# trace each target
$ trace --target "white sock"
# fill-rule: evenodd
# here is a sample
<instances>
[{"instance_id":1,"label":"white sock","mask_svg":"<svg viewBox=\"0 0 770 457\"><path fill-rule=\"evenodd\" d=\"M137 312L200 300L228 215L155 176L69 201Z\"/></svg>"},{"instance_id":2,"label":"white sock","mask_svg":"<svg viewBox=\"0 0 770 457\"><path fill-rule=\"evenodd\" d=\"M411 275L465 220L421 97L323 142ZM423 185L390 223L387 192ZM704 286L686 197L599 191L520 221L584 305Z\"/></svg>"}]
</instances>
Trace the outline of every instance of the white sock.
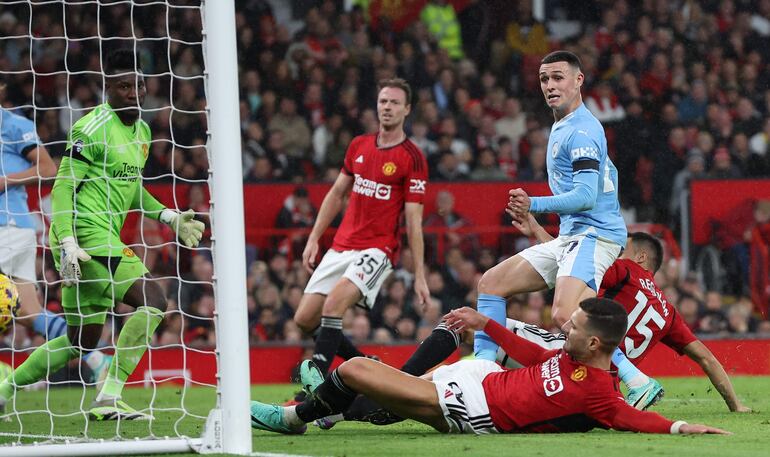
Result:
<instances>
[{"instance_id":1,"label":"white sock","mask_svg":"<svg viewBox=\"0 0 770 457\"><path fill-rule=\"evenodd\" d=\"M331 415L326 417L325 419L330 422L333 423L337 423L345 420L343 415L342 413L338 413L338 414Z\"/></svg>"},{"instance_id":2,"label":"white sock","mask_svg":"<svg viewBox=\"0 0 770 457\"><path fill-rule=\"evenodd\" d=\"M98 394L95 400L98 402L115 400L114 401L120 400L121 398L120 396L116 396L105 394L102 389Z\"/></svg>"},{"instance_id":3,"label":"white sock","mask_svg":"<svg viewBox=\"0 0 770 457\"><path fill-rule=\"evenodd\" d=\"M96 371L101 365L104 359L105 355L101 351L95 350L86 355L83 359L87 365L92 371Z\"/></svg>"},{"instance_id":4,"label":"white sock","mask_svg":"<svg viewBox=\"0 0 770 457\"><path fill-rule=\"evenodd\" d=\"M633 389L636 388L640 388L646 385L650 380L648 376L641 372L640 373L631 378L626 384L629 388Z\"/></svg>"},{"instance_id":5,"label":"white sock","mask_svg":"<svg viewBox=\"0 0 770 457\"><path fill-rule=\"evenodd\" d=\"M284 407L284 419L287 425L291 427L299 427L306 424L298 416L296 412L296 405Z\"/></svg>"}]
</instances>

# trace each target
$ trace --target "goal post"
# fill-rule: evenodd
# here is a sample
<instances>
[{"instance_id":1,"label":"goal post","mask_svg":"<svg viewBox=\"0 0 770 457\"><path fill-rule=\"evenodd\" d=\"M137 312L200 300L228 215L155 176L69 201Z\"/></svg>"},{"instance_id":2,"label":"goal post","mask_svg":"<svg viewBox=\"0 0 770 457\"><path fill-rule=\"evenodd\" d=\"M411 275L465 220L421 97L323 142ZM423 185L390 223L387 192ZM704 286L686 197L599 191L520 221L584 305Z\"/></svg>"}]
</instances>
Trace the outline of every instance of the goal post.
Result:
<instances>
[{"instance_id":1,"label":"goal post","mask_svg":"<svg viewBox=\"0 0 770 457\"><path fill-rule=\"evenodd\" d=\"M161 419L150 420L149 435L131 431L131 427L118 421L116 435L104 438L90 431L97 428L86 420L80 433L63 436L54 432L56 420L63 418L74 421L87 416L86 392L94 393L93 384L83 383L79 410L62 413L50 405L49 398L57 395L58 391L46 388L44 405L31 412L16 409L16 403L8 403L16 417L17 429L0 431L0 453L3 457L26 456L88 456L183 453L250 455L252 451L252 437L250 423L250 382L244 214L238 90L238 75L234 0L200 0L196 2L169 0L132 0L69 2L46 0L11 0L10 5L26 4L29 9L28 35L30 63L35 45L45 40L69 42L66 11L72 5L107 9L121 3L132 12L122 20L129 21L133 30L134 8L158 6L165 9L167 31L170 16L182 10L186 15L192 8L201 19L200 41L189 43L166 35L169 53L172 45L199 46L202 52L202 76L206 112L174 107L173 97L175 74L170 60L168 72L148 76L170 78L172 87L166 108L187 115L205 115L207 128L204 136L209 166L207 183L210 191L211 253L213 264L212 284L215 301L213 320L216 336L216 381L199 382L189 374L187 356L190 352L211 353L186 346L184 341L170 345L180 348L184 358L184 370L168 370L168 378L183 378L184 384L175 395L176 407L169 407L159 400L157 387L165 375L163 368L153 370L153 348L148 349L146 356L149 360L144 380L129 382L134 385L152 385L149 411L180 413L182 418L170 421L166 429L153 428ZM55 109L78 111L70 101L69 79L90 75L95 71L70 71L67 65L67 48L64 49L64 69L40 73L31 63L29 69L1 73L15 74L32 73L33 86L32 105L23 107L34 112ZM42 39L35 37L32 28L34 7L62 6L64 28L60 36ZM38 77L54 77L59 73L66 73L68 84L58 96L67 100L56 107L37 106L34 89ZM186 396L189 386L211 386L210 399L216 402L210 412L188 410ZM50 416L45 419L47 432L36 434L27 431L22 416L32 413ZM193 418L201 427L199 437L179 426L181 420ZM100 45L114 38L104 38L97 22L97 34L80 40L96 40ZM169 150L173 157L173 148L192 148L196 146L177 145L172 132L170 139L160 140L173 145ZM158 37L143 38L132 31L135 51L137 41L158 42ZM185 75L178 80L194 80L202 77ZM176 182L186 180L175 176L173 194L176 199ZM177 314L190 317L180 306ZM13 346L12 357L21 352ZM18 40L23 39L15 36L0 39ZM37 198L44 199L39 186ZM60 126L69 131L71 124Z\"/></svg>"},{"instance_id":2,"label":"goal post","mask_svg":"<svg viewBox=\"0 0 770 457\"><path fill-rule=\"evenodd\" d=\"M234 0L204 0L204 35L209 115L209 148L214 172L212 178L213 215L214 271L218 295L216 323L217 330L217 349L219 365L218 400L222 410L221 426L228 439L222 441L222 450L227 453L242 454L251 452L250 404L249 375L248 343L244 219L239 107Z\"/></svg>"}]
</instances>

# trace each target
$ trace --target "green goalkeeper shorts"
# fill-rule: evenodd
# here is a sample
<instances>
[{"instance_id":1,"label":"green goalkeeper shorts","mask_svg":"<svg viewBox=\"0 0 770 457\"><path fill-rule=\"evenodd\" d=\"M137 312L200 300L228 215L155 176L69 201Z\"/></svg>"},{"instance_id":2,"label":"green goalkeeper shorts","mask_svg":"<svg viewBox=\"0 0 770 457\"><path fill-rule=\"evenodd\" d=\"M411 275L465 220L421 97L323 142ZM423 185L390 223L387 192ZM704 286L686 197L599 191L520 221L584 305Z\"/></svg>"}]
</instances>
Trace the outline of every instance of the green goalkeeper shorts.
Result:
<instances>
[{"instance_id":1,"label":"green goalkeeper shorts","mask_svg":"<svg viewBox=\"0 0 770 457\"><path fill-rule=\"evenodd\" d=\"M89 261L79 263L82 271L80 282L70 287L62 287L62 306L64 310L66 322L70 326L80 326L90 324L104 324L107 311L113 308L115 301L121 301L129 288L137 280L149 272L147 268L131 249L126 247L120 257L99 257L95 256Z\"/></svg>"}]
</instances>

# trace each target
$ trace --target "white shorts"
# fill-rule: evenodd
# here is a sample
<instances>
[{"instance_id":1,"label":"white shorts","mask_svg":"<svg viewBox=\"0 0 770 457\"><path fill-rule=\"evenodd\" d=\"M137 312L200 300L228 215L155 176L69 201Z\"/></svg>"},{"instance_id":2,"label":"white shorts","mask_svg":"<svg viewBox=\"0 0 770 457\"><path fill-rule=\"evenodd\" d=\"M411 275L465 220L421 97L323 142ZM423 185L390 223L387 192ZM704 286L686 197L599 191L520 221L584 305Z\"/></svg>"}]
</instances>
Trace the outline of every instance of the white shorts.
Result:
<instances>
[{"instance_id":1,"label":"white shorts","mask_svg":"<svg viewBox=\"0 0 770 457\"><path fill-rule=\"evenodd\" d=\"M499 433L492 421L487 404L482 382L488 374L504 370L492 361L478 359L474 360L462 360L450 365L441 366L433 372L433 378L440 404L449 428L449 433L467 433L482 434Z\"/></svg>"},{"instance_id":2,"label":"white shorts","mask_svg":"<svg viewBox=\"0 0 770 457\"><path fill-rule=\"evenodd\" d=\"M36 257L37 253L36 234L35 230L30 228L20 228L12 226L0 226L0 269L5 275L32 282L37 281L36 272Z\"/></svg>"},{"instance_id":3,"label":"white shorts","mask_svg":"<svg viewBox=\"0 0 770 457\"><path fill-rule=\"evenodd\" d=\"M578 278L585 282L589 287L598 292L604 274L621 253L621 246L611 241L597 237L593 228L583 234L567 236L560 236L548 242L530 247L519 253L542 277L549 288L554 288L557 278L566 276Z\"/></svg>"},{"instance_id":4,"label":"white shorts","mask_svg":"<svg viewBox=\"0 0 770 457\"><path fill-rule=\"evenodd\" d=\"M531 324L527 324L521 321L510 319L506 319L506 327L515 334L547 350L560 349L563 347L566 341L566 336L562 333L556 334ZM511 358L504 352L502 348L498 348L497 359L498 363L507 368L519 368L524 366L517 361Z\"/></svg>"},{"instance_id":5,"label":"white shorts","mask_svg":"<svg viewBox=\"0 0 770 457\"><path fill-rule=\"evenodd\" d=\"M382 250L374 248L358 251L354 250L339 252L330 249L324 256L308 282L304 292L328 295L341 278L345 277L355 284L363 295L357 305L370 309L374 304L380 288L393 269L390 260Z\"/></svg>"}]
</instances>

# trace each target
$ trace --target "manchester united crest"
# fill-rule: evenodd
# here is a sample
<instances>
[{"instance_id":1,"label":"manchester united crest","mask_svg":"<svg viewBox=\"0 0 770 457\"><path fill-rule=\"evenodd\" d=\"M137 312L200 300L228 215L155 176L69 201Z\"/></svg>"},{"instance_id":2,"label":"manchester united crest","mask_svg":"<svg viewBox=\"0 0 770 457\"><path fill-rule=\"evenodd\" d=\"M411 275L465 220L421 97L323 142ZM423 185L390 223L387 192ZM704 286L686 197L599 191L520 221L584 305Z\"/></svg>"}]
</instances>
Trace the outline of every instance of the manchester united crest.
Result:
<instances>
[{"instance_id":1,"label":"manchester united crest","mask_svg":"<svg viewBox=\"0 0 770 457\"><path fill-rule=\"evenodd\" d=\"M146 160L148 156L149 146L149 145L145 143L146 144L142 144L142 150L143 156Z\"/></svg>"},{"instance_id":2,"label":"manchester united crest","mask_svg":"<svg viewBox=\"0 0 770 457\"><path fill-rule=\"evenodd\" d=\"M124 247L122 251L123 255L127 257L131 257L135 256L135 254L133 250L127 247Z\"/></svg>"},{"instance_id":3,"label":"manchester united crest","mask_svg":"<svg viewBox=\"0 0 770 457\"><path fill-rule=\"evenodd\" d=\"M570 376L570 378L574 381L578 382L582 381L586 379L588 374L587 369L585 366L581 366L574 370Z\"/></svg>"},{"instance_id":4,"label":"manchester united crest","mask_svg":"<svg viewBox=\"0 0 770 457\"><path fill-rule=\"evenodd\" d=\"M383 166L382 170L385 176L391 176L396 172L397 168L394 162L388 162L383 165Z\"/></svg>"}]
</instances>

